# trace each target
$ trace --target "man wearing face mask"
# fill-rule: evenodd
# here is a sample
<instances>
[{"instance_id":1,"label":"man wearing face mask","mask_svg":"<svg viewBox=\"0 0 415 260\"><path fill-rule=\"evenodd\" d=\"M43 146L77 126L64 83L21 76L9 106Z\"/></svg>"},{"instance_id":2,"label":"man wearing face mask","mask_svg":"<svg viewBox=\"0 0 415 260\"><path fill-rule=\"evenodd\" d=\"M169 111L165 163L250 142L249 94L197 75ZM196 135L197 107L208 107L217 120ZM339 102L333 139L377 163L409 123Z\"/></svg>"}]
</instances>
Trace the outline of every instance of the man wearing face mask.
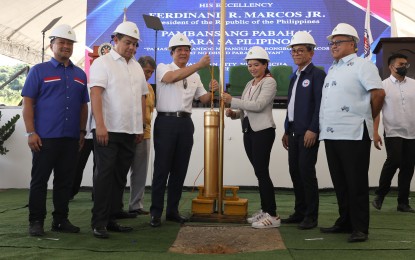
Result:
<instances>
[{"instance_id":1,"label":"man wearing face mask","mask_svg":"<svg viewBox=\"0 0 415 260\"><path fill-rule=\"evenodd\" d=\"M410 184L414 173L415 159L415 117L412 115L415 110L415 80L405 76L410 65L406 56L398 53L389 57L388 63L391 73L390 77L383 81L383 87L386 93L384 104L382 109L384 130L384 139L387 157L382 169L379 181L379 187L375 192L377 196L371 204L380 211L384 198L390 189L392 179L399 167L398 184L398 202L397 211L415 213L415 210L411 208L409 204ZM374 144L377 149L381 150L382 140L378 132L380 118L379 114L374 121Z\"/></svg>"}]
</instances>

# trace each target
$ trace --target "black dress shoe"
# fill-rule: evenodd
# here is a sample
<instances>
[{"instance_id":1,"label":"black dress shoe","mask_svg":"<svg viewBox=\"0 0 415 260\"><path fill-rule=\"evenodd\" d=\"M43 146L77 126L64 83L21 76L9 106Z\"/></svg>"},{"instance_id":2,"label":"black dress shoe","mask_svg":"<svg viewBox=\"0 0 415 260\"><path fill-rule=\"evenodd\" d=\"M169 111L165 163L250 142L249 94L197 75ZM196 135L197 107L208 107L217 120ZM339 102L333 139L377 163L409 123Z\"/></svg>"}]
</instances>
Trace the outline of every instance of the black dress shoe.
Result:
<instances>
[{"instance_id":1,"label":"black dress shoe","mask_svg":"<svg viewBox=\"0 0 415 260\"><path fill-rule=\"evenodd\" d=\"M151 216L150 226L153 227L159 227L161 224L161 218L159 217Z\"/></svg>"},{"instance_id":2,"label":"black dress shoe","mask_svg":"<svg viewBox=\"0 0 415 260\"><path fill-rule=\"evenodd\" d=\"M114 215L115 219L121 219L136 218L137 216L137 214L131 213L125 211L121 211L119 212Z\"/></svg>"},{"instance_id":3,"label":"black dress shoe","mask_svg":"<svg viewBox=\"0 0 415 260\"><path fill-rule=\"evenodd\" d=\"M304 216L294 213L295 214L290 215L289 217L285 219L281 219L281 223L286 224L301 223L303 221L304 217Z\"/></svg>"},{"instance_id":4,"label":"black dress shoe","mask_svg":"<svg viewBox=\"0 0 415 260\"><path fill-rule=\"evenodd\" d=\"M348 242L363 242L367 240L368 239L368 235L362 232L358 231L353 231L353 232L349 238L348 237Z\"/></svg>"},{"instance_id":5,"label":"black dress shoe","mask_svg":"<svg viewBox=\"0 0 415 260\"><path fill-rule=\"evenodd\" d=\"M44 225L43 221L31 221L29 225L29 232L30 236L43 236L45 234L44 229Z\"/></svg>"},{"instance_id":6,"label":"black dress shoe","mask_svg":"<svg viewBox=\"0 0 415 260\"><path fill-rule=\"evenodd\" d=\"M177 222L182 224L189 221L189 219L187 217L183 216L178 213L174 213L176 214L166 214L166 220L169 221Z\"/></svg>"},{"instance_id":7,"label":"black dress shoe","mask_svg":"<svg viewBox=\"0 0 415 260\"><path fill-rule=\"evenodd\" d=\"M139 208L141 209L134 210L130 210L129 213L137 215L149 215L150 212L148 211L143 210L145 209Z\"/></svg>"},{"instance_id":8,"label":"black dress shoe","mask_svg":"<svg viewBox=\"0 0 415 260\"><path fill-rule=\"evenodd\" d=\"M109 235L107 231L106 227L97 227L93 228L93 233L94 237L99 238L105 239L109 237Z\"/></svg>"},{"instance_id":9,"label":"black dress shoe","mask_svg":"<svg viewBox=\"0 0 415 260\"><path fill-rule=\"evenodd\" d=\"M415 213L415 210L411 208L409 204L399 204L397 207L397 211L404 212Z\"/></svg>"},{"instance_id":10,"label":"black dress shoe","mask_svg":"<svg viewBox=\"0 0 415 260\"><path fill-rule=\"evenodd\" d=\"M298 229L302 230L311 229L316 227L318 223L317 220L314 220L310 218L306 218L298 225Z\"/></svg>"},{"instance_id":11,"label":"black dress shoe","mask_svg":"<svg viewBox=\"0 0 415 260\"><path fill-rule=\"evenodd\" d=\"M376 196L372 202L372 206L378 210L380 210L382 206L384 198L385 197L380 196Z\"/></svg>"},{"instance_id":12,"label":"black dress shoe","mask_svg":"<svg viewBox=\"0 0 415 260\"><path fill-rule=\"evenodd\" d=\"M321 232L324 233L350 233L351 231L351 230L340 226L334 225L334 226L326 228L322 227L320 229Z\"/></svg>"},{"instance_id":13,"label":"black dress shoe","mask_svg":"<svg viewBox=\"0 0 415 260\"><path fill-rule=\"evenodd\" d=\"M53 220L51 230L55 232L70 233L78 233L80 232L80 228L76 226L75 226L67 219L59 221Z\"/></svg>"},{"instance_id":14,"label":"black dress shoe","mask_svg":"<svg viewBox=\"0 0 415 260\"><path fill-rule=\"evenodd\" d=\"M119 224L113 221L110 221L107 225L107 227L106 227L108 231L119 232L129 232L133 230L133 228L131 227L119 225Z\"/></svg>"}]
</instances>

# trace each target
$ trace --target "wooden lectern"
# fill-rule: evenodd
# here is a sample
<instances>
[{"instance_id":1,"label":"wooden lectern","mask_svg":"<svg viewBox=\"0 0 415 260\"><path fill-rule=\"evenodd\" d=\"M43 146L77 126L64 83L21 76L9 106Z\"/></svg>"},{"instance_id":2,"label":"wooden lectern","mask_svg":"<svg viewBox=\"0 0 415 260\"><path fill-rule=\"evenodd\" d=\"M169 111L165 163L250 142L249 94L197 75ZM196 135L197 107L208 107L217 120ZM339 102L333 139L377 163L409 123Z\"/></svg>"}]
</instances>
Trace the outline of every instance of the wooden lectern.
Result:
<instances>
[{"instance_id":1,"label":"wooden lectern","mask_svg":"<svg viewBox=\"0 0 415 260\"><path fill-rule=\"evenodd\" d=\"M415 37L393 37L391 38L381 38L374 50L373 53L376 54L376 66L378 67L380 75L383 80L390 76L390 71L388 67L388 58L393 54L400 53L408 57L408 61L411 65L408 70L407 76L415 79Z\"/></svg>"}]
</instances>

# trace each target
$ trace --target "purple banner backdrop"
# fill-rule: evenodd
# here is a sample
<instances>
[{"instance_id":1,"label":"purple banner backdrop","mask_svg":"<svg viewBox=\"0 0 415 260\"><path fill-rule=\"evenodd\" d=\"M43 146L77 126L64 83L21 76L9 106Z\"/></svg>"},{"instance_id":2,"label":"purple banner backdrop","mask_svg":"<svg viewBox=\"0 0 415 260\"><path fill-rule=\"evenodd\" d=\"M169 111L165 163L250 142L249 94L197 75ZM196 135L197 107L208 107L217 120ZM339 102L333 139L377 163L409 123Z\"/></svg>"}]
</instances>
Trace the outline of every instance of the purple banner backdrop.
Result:
<instances>
[{"instance_id":1,"label":"purple banner backdrop","mask_svg":"<svg viewBox=\"0 0 415 260\"><path fill-rule=\"evenodd\" d=\"M245 64L244 58L249 48L256 45L262 46L269 52L271 61L269 66L286 65L294 65L287 47L292 36L296 31L305 30L311 33L315 39L317 46L313 61L315 65L323 66L327 69L332 62L326 38L338 23L343 22L353 25L357 30L361 39L358 48L358 55L363 55L363 36L366 11L352 1L340 0L316 0L312 1L296 0L259 0L255 1L229 0L226 4L226 71L230 66ZM127 20L137 23L141 36L141 41L136 56L149 55L154 57L155 51L156 30L147 28L143 19L143 14L159 17L164 27L164 31L158 31L157 50L157 63L170 63L171 59L168 49L168 43L171 36L178 32L186 34L192 42L192 53L189 63L197 62L203 54L208 53L212 55L212 65L219 65L220 1L182 0L171 1L165 0L136 1L130 0L121 1L117 0L88 0L87 13L87 32L86 45L91 48L110 41L110 36L118 24L123 21L124 13L124 8L127 8ZM371 23L372 35L375 41L381 37L388 37L390 29L388 22L372 16ZM390 8L390 0L380 0L385 2L384 7Z\"/></svg>"}]
</instances>

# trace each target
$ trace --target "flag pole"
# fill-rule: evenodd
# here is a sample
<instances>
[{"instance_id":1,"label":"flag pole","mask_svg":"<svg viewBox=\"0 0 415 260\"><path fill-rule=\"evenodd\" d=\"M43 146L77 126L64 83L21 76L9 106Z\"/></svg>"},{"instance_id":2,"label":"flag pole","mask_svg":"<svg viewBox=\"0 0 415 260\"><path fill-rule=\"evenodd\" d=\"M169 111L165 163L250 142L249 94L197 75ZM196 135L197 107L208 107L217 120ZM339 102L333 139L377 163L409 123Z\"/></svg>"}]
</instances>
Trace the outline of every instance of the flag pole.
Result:
<instances>
[{"instance_id":1,"label":"flag pole","mask_svg":"<svg viewBox=\"0 0 415 260\"><path fill-rule=\"evenodd\" d=\"M371 60L372 56L371 47L373 40L370 27L370 16L371 18L370 12L370 0L367 0L367 4L365 20L364 37L364 58L370 60Z\"/></svg>"}]
</instances>

